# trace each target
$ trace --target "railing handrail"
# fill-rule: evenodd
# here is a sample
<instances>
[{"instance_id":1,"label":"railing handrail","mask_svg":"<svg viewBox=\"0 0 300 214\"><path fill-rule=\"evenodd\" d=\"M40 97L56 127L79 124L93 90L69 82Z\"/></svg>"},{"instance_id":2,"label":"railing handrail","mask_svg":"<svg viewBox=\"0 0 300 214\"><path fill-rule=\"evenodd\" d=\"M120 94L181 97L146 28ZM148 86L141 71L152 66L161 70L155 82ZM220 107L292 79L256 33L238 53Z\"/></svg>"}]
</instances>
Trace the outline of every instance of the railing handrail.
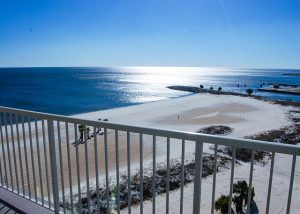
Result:
<instances>
[{"instance_id":1,"label":"railing handrail","mask_svg":"<svg viewBox=\"0 0 300 214\"><path fill-rule=\"evenodd\" d=\"M271 152L300 156L300 145L293 145L271 142L261 141L257 140L234 138L235 137L218 136L207 134L166 129L156 128L152 128L141 126L130 125L99 121L83 119L78 118L74 117L39 112L0 106L0 112L13 113L20 115L27 116L31 116L40 119L45 119L56 120L61 122L65 122L77 124L84 124L90 126L100 127L104 127L108 129L116 129L122 131L127 131L135 133L142 133L148 135L160 136L178 139L183 139L191 141L195 141L201 143L205 142L207 143L216 144L234 147L238 148L242 144L242 148L253 149Z\"/></svg>"}]
</instances>

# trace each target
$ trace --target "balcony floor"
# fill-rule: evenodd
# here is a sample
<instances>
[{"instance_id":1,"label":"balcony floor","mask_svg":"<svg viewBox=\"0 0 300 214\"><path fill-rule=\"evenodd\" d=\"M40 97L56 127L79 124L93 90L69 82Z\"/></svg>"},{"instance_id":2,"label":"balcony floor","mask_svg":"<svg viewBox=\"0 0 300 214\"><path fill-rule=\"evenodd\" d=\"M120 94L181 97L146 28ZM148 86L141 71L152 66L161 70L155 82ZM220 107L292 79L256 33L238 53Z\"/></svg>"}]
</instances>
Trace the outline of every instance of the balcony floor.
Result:
<instances>
[{"instance_id":1,"label":"balcony floor","mask_svg":"<svg viewBox=\"0 0 300 214\"><path fill-rule=\"evenodd\" d=\"M13 214L20 213L19 211L10 206L9 206L0 199L0 214Z\"/></svg>"}]
</instances>

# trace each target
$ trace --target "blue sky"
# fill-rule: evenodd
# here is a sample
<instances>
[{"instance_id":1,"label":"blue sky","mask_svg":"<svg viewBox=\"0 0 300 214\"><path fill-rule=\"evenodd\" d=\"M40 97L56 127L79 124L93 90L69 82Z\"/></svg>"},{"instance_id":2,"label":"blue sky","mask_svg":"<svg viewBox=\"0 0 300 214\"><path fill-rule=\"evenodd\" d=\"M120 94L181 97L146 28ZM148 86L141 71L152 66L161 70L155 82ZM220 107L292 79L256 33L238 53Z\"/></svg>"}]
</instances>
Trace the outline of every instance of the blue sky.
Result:
<instances>
[{"instance_id":1,"label":"blue sky","mask_svg":"<svg viewBox=\"0 0 300 214\"><path fill-rule=\"evenodd\" d=\"M280 0L181 0L47 0L0 0L0 67L23 66L204 66L258 68L300 68L300 1Z\"/></svg>"}]
</instances>

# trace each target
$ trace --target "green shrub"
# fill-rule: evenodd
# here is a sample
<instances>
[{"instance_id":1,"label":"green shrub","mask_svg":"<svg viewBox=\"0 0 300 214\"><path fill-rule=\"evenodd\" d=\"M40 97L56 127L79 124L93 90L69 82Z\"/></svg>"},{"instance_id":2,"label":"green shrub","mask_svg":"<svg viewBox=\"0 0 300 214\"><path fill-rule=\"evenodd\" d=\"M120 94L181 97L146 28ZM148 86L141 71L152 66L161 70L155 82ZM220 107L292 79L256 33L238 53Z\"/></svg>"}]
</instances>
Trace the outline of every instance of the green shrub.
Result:
<instances>
[{"instance_id":1,"label":"green shrub","mask_svg":"<svg viewBox=\"0 0 300 214\"><path fill-rule=\"evenodd\" d=\"M229 196L221 195L217 200L215 203L215 209L216 211L220 210L222 214L223 213L228 213L229 203Z\"/></svg>"}]
</instances>

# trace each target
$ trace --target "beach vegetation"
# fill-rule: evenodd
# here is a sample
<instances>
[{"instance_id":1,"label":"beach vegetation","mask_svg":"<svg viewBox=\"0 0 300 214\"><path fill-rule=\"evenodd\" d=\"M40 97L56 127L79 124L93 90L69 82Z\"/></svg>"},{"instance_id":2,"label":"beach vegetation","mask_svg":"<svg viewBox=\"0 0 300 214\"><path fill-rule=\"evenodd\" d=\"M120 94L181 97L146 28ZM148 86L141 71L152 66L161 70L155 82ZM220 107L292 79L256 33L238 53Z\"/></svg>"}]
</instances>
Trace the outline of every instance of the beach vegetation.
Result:
<instances>
[{"instance_id":1,"label":"beach vegetation","mask_svg":"<svg viewBox=\"0 0 300 214\"><path fill-rule=\"evenodd\" d=\"M300 122L299 118L295 117L291 117L291 119L294 123L293 125L284 127L280 129L276 130L272 130L254 135L252 136L247 136L246 138L257 140L272 142L278 142L288 144L296 144L300 142L300 124L297 124Z\"/></svg>"},{"instance_id":2,"label":"beach vegetation","mask_svg":"<svg viewBox=\"0 0 300 214\"><path fill-rule=\"evenodd\" d=\"M241 180L236 183L233 184L233 196L232 201L235 206L235 209L236 213L243 213L243 209L247 206L248 197L248 193L249 187L246 181L245 180ZM229 205L229 195L221 195L215 202L215 209L216 211L220 211L222 213L228 213L228 210L231 205ZM255 202L254 201L253 199L255 195L254 187L252 187L251 190L251 203Z\"/></svg>"},{"instance_id":3,"label":"beach vegetation","mask_svg":"<svg viewBox=\"0 0 300 214\"><path fill-rule=\"evenodd\" d=\"M221 91L222 89L222 87L220 87L219 86L218 91Z\"/></svg>"},{"instance_id":4,"label":"beach vegetation","mask_svg":"<svg viewBox=\"0 0 300 214\"><path fill-rule=\"evenodd\" d=\"M200 133L216 135L224 135L232 133L233 129L231 127L219 125L217 126L211 126L202 128L196 132Z\"/></svg>"},{"instance_id":5,"label":"beach vegetation","mask_svg":"<svg viewBox=\"0 0 300 214\"><path fill-rule=\"evenodd\" d=\"M200 88L203 89L205 87L202 85L200 85Z\"/></svg>"},{"instance_id":6,"label":"beach vegetation","mask_svg":"<svg viewBox=\"0 0 300 214\"><path fill-rule=\"evenodd\" d=\"M109 180L109 199L111 207L116 207L116 200L117 194L119 191L120 207L121 210L128 206L128 198L131 197L131 205L139 204L143 200L150 200L155 195L160 195L167 192L167 168L165 162L157 163L156 167L155 174L152 173L152 168L143 168L143 198L141 198L140 189L141 188L140 179L141 174L139 170L130 175L130 193L129 195L128 183L129 181L127 173L121 173L119 183L118 187L115 178L111 177ZM182 167L181 160L175 159L170 160L170 168L168 169L170 173L169 186L170 191L180 188L182 184L184 185L193 182L195 174L195 160L191 157L187 157L184 167L184 175L182 178ZM80 197L75 200L75 207L79 208L79 202L82 206L82 213L87 213L88 209L88 202L91 209L96 209L97 203L100 205L100 213L106 213L107 209L106 187L106 183L100 183L97 189L93 188L83 191ZM206 154L203 157L203 164L202 177L206 177L214 173L214 155ZM217 168L226 167L231 161L231 159L223 156L217 155ZM70 196L66 196L66 203L61 202L61 206L65 206L68 210L72 209L72 205ZM155 175L155 192L151 192ZM90 191L90 202L88 199L88 193L86 191ZM99 202L97 202L97 193L98 191ZM228 201L227 206L228 208Z\"/></svg>"},{"instance_id":7,"label":"beach vegetation","mask_svg":"<svg viewBox=\"0 0 300 214\"><path fill-rule=\"evenodd\" d=\"M213 87L210 87L210 90L213 90Z\"/></svg>"},{"instance_id":8,"label":"beach vegetation","mask_svg":"<svg viewBox=\"0 0 300 214\"><path fill-rule=\"evenodd\" d=\"M253 90L251 89L247 89L246 92L249 96L251 96L253 92Z\"/></svg>"},{"instance_id":9,"label":"beach vegetation","mask_svg":"<svg viewBox=\"0 0 300 214\"><path fill-rule=\"evenodd\" d=\"M233 184L233 195L234 193L233 201L234 205L235 203L235 208L237 213L241 213L243 210L243 206L244 208L247 204L249 187L246 181L244 180L240 181L236 182L238 183ZM252 187L251 190L251 202L252 202L255 195L254 187Z\"/></svg>"},{"instance_id":10,"label":"beach vegetation","mask_svg":"<svg viewBox=\"0 0 300 214\"><path fill-rule=\"evenodd\" d=\"M236 159L245 162L249 162L251 159L251 149L241 148L236 148ZM255 160L263 164L267 163L271 155L270 153L265 151L255 150L254 153L254 160ZM233 156L233 152L231 148L226 146L220 146L219 148L219 152L226 154L230 156Z\"/></svg>"},{"instance_id":11,"label":"beach vegetation","mask_svg":"<svg viewBox=\"0 0 300 214\"><path fill-rule=\"evenodd\" d=\"M228 213L229 203L229 195L222 195L216 200L215 205L215 209L216 211L220 211L222 214L224 213Z\"/></svg>"}]
</instances>

